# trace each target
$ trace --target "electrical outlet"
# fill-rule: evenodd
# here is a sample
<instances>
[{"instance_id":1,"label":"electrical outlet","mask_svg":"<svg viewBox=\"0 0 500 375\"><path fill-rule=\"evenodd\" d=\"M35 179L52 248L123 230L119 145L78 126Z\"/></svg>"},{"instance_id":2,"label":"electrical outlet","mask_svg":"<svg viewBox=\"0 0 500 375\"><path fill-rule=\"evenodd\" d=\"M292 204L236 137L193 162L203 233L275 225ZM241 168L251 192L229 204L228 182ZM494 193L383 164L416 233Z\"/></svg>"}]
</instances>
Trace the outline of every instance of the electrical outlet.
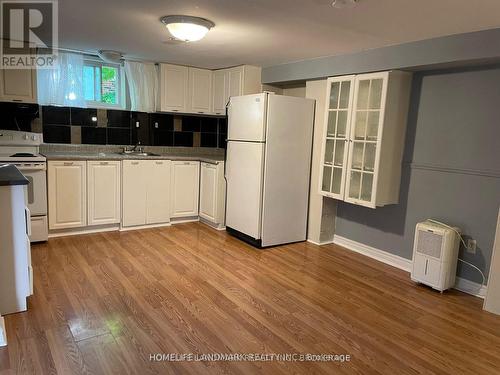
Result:
<instances>
[{"instance_id":1,"label":"electrical outlet","mask_svg":"<svg viewBox=\"0 0 500 375\"><path fill-rule=\"evenodd\" d=\"M468 253L475 254L476 252L476 250L477 244L475 239L467 239L466 243L467 247L467 249L466 249Z\"/></svg>"}]
</instances>

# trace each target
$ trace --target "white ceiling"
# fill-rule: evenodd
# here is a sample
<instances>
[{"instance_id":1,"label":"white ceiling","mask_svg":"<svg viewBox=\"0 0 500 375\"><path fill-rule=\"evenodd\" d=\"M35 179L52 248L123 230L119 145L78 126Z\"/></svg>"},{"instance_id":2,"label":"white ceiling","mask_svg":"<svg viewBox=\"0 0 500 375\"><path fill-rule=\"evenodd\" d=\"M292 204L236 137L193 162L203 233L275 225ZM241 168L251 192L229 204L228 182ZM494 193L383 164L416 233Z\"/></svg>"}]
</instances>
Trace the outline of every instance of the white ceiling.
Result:
<instances>
[{"instance_id":1,"label":"white ceiling","mask_svg":"<svg viewBox=\"0 0 500 375\"><path fill-rule=\"evenodd\" d=\"M310 58L348 53L395 44L454 34L500 27L500 0L360 0L356 7L349 9L336 9L330 6L331 0L119 0L59 0L59 47L90 51L101 49L112 49L124 52L126 57L159 62L168 62L210 68L226 67L244 63L266 66ZM166 29L159 21L159 17L171 14L182 14L200 16L214 21L216 25L202 41L187 44L173 44L168 42L170 37Z\"/></svg>"}]
</instances>

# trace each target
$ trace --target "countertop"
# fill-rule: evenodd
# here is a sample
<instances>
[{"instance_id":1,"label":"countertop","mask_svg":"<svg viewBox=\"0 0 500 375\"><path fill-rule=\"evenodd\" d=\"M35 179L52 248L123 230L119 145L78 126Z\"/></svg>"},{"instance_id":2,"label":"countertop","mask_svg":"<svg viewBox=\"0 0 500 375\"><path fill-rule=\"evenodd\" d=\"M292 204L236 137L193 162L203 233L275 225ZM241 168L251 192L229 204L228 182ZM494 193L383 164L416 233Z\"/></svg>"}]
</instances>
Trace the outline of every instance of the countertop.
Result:
<instances>
[{"instance_id":1,"label":"countertop","mask_svg":"<svg viewBox=\"0 0 500 375\"><path fill-rule=\"evenodd\" d=\"M20 172L16 166L9 164L0 165L0 186L26 185L29 183L28 179Z\"/></svg>"},{"instance_id":2,"label":"countertop","mask_svg":"<svg viewBox=\"0 0 500 375\"><path fill-rule=\"evenodd\" d=\"M144 156L129 154L126 155L118 153L94 152L89 153L87 152L44 152L43 154L47 159L48 161L55 160L131 160L174 160L199 161L213 164L217 164L225 160L222 156L214 155L196 155L174 154L163 154L156 156Z\"/></svg>"}]
</instances>

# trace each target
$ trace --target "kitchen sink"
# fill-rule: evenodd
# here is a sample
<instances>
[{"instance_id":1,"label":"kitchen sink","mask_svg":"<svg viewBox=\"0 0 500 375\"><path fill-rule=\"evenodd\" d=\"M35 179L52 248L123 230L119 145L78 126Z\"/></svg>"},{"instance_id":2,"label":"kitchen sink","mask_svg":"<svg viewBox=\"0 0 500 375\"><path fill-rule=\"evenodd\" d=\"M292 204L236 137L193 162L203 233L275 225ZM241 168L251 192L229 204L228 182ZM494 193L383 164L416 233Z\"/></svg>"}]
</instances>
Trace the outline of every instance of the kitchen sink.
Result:
<instances>
[{"instance_id":1,"label":"kitchen sink","mask_svg":"<svg viewBox=\"0 0 500 375\"><path fill-rule=\"evenodd\" d=\"M149 152L122 152L119 154L123 155L138 156L160 156L160 155L155 153Z\"/></svg>"}]
</instances>

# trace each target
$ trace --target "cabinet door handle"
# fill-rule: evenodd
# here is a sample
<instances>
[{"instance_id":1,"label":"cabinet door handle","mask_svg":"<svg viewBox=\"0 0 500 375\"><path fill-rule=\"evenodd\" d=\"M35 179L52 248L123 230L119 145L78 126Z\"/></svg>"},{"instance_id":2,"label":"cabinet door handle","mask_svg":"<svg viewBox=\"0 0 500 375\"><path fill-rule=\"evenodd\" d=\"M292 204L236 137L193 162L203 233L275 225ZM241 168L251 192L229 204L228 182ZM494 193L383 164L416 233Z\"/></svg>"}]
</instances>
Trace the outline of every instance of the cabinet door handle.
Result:
<instances>
[{"instance_id":1,"label":"cabinet door handle","mask_svg":"<svg viewBox=\"0 0 500 375\"><path fill-rule=\"evenodd\" d=\"M428 265L428 259L426 259L425 270L424 274L427 275Z\"/></svg>"},{"instance_id":2,"label":"cabinet door handle","mask_svg":"<svg viewBox=\"0 0 500 375\"><path fill-rule=\"evenodd\" d=\"M199 111L196 113L203 114L205 113L203 111Z\"/></svg>"},{"instance_id":3,"label":"cabinet door handle","mask_svg":"<svg viewBox=\"0 0 500 375\"><path fill-rule=\"evenodd\" d=\"M135 162L131 162L132 165L137 165L140 163L137 161Z\"/></svg>"},{"instance_id":4,"label":"cabinet door handle","mask_svg":"<svg viewBox=\"0 0 500 375\"><path fill-rule=\"evenodd\" d=\"M156 161L155 163L158 165L162 165L164 163L161 161Z\"/></svg>"},{"instance_id":5,"label":"cabinet door handle","mask_svg":"<svg viewBox=\"0 0 500 375\"><path fill-rule=\"evenodd\" d=\"M107 165L110 163L106 162L100 162L100 165Z\"/></svg>"},{"instance_id":6,"label":"cabinet door handle","mask_svg":"<svg viewBox=\"0 0 500 375\"><path fill-rule=\"evenodd\" d=\"M173 112L178 112L180 110L176 109L172 109Z\"/></svg>"},{"instance_id":7,"label":"cabinet door handle","mask_svg":"<svg viewBox=\"0 0 500 375\"><path fill-rule=\"evenodd\" d=\"M67 166L71 166L75 163L71 162L64 162L63 165Z\"/></svg>"},{"instance_id":8,"label":"cabinet door handle","mask_svg":"<svg viewBox=\"0 0 500 375\"><path fill-rule=\"evenodd\" d=\"M12 99L13 102L22 102L22 100L20 99Z\"/></svg>"},{"instance_id":9,"label":"cabinet door handle","mask_svg":"<svg viewBox=\"0 0 500 375\"><path fill-rule=\"evenodd\" d=\"M192 163L189 162L185 162L182 164L186 165L190 165Z\"/></svg>"}]
</instances>

